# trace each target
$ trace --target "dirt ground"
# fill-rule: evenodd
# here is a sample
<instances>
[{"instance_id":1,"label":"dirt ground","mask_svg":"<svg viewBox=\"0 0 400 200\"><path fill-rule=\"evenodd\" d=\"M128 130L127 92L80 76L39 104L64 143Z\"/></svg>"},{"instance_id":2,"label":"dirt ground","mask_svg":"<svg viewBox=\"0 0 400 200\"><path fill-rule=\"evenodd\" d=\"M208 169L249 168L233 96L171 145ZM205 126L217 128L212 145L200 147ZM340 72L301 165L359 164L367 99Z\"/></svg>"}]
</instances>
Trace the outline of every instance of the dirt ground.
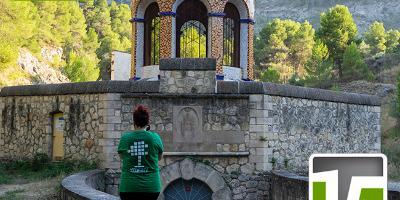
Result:
<instances>
[{"instance_id":1,"label":"dirt ground","mask_svg":"<svg viewBox=\"0 0 400 200\"><path fill-rule=\"evenodd\" d=\"M28 183L16 184L12 184L0 185L0 200L26 200L24 199L31 200L48 200L59 199L60 184L63 177L54 177L56 178L47 179Z\"/></svg>"}]
</instances>

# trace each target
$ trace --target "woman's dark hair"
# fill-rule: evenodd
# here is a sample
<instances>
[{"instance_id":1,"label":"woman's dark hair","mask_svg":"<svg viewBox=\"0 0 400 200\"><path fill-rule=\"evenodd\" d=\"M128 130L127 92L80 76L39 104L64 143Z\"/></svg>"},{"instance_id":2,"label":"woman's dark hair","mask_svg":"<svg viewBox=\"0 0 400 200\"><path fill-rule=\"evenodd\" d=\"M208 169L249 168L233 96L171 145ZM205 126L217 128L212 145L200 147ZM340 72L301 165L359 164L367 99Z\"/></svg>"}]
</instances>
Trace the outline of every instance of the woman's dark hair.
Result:
<instances>
[{"instance_id":1,"label":"woman's dark hair","mask_svg":"<svg viewBox=\"0 0 400 200\"><path fill-rule=\"evenodd\" d=\"M138 105L134 110L133 114L133 118L134 124L135 125L138 127L144 127L149 124L149 117L150 119L149 109L143 105Z\"/></svg>"}]
</instances>

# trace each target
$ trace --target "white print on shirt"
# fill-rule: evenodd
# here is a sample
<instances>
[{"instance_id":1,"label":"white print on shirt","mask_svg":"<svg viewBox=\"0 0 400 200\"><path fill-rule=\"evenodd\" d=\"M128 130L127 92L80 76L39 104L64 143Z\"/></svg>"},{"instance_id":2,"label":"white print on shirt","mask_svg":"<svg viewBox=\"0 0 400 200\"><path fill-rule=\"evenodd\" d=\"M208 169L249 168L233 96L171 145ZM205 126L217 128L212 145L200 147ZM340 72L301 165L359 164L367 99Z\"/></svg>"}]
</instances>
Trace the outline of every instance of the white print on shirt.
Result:
<instances>
[{"instance_id":1,"label":"white print on shirt","mask_svg":"<svg viewBox=\"0 0 400 200\"><path fill-rule=\"evenodd\" d=\"M132 156L137 158L137 165L130 169L130 172L133 173L146 173L147 171L147 167L143 166L142 163L142 159L145 159L145 155L148 155L148 144L145 144L144 141L136 141L138 142L134 142L134 143L130 148L130 149L126 151Z\"/></svg>"}]
</instances>

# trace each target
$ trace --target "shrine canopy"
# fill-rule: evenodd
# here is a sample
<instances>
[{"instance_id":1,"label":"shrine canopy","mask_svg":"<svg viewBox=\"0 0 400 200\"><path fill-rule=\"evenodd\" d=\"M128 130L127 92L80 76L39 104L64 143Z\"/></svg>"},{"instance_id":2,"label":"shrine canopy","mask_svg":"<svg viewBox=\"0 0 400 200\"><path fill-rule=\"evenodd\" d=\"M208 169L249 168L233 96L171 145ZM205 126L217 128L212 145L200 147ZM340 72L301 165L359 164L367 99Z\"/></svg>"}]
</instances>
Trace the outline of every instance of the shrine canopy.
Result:
<instances>
[{"instance_id":1,"label":"shrine canopy","mask_svg":"<svg viewBox=\"0 0 400 200\"><path fill-rule=\"evenodd\" d=\"M132 14L132 19L130 20L132 24L131 77L135 77L136 79L155 78L159 75L159 63L161 58L213 58L217 60L216 75L226 80L253 80L253 67L254 63L253 50L254 0L157 0L132 0L131 6Z\"/></svg>"}]
</instances>

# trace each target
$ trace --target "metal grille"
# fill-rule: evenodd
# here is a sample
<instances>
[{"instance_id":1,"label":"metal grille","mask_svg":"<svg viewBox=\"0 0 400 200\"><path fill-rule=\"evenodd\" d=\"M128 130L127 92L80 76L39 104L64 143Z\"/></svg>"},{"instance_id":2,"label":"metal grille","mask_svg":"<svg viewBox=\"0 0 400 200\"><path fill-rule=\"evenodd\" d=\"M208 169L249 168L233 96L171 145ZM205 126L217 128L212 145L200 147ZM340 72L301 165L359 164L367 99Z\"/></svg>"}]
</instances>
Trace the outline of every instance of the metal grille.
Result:
<instances>
[{"instance_id":1,"label":"metal grille","mask_svg":"<svg viewBox=\"0 0 400 200\"><path fill-rule=\"evenodd\" d=\"M154 65L158 65L159 63L159 58L160 40L160 17L156 17L152 19L151 24L151 63L149 64Z\"/></svg>"},{"instance_id":2,"label":"metal grille","mask_svg":"<svg viewBox=\"0 0 400 200\"><path fill-rule=\"evenodd\" d=\"M206 29L204 25L200 22L196 20L191 20L184 23L181 28L180 39L180 57L187 58L205 58L206 56L206 41L207 43L206 34Z\"/></svg>"},{"instance_id":3,"label":"metal grille","mask_svg":"<svg viewBox=\"0 0 400 200\"><path fill-rule=\"evenodd\" d=\"M223 65L229 66L233 66L234 64L235 45L235 23L233 19L229 18L224 18L223 24L224 23L223 28L224 26L223 35Z\"/></svg>"},{"instance_id":4,"label":"metal grille","mask_svg":"<svg viewBox=\"0 0 400 200\"><path fill-rule=\"evenodd\" d=\"M164 194L165 200L211 200L212 198L212 190L204 183L196 179L192 179L188 181L181 179L179 179L174 181L164 190Z\"/></svg>"}]
</instances>

